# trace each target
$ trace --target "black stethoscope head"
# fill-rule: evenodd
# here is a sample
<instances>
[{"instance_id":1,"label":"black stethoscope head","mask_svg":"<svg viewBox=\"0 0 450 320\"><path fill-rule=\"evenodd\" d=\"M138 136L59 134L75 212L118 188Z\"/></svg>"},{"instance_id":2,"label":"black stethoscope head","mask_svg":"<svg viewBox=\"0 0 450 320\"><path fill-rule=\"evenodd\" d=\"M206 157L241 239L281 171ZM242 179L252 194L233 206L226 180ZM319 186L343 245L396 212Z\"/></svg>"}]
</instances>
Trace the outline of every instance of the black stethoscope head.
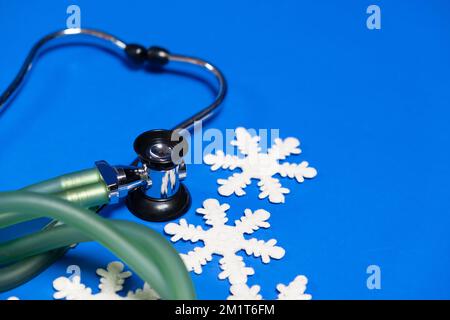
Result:
<instances>
[{"instance_id":1,"label":"black stethoscope head","mask_svg":"<svg viewBox=\"0 0 450 320\"><path fill-rule=\"evenodd\" d=\"M183 157L188 153L188 144L183 136L176 131L160 129L156 129L145 132L138 136L134 142L134 149L138 156L139 161L148 167L157 170L170 169L175 167L183 161Z\"/></svg>"},{"instance_id":2,"label":"black stethoscope head","mask_svg":"<svg viewBox=\"0 0 450 320\"><path fill-rule=\"evenodd\" d=\"M148 131L138 136L134 143L134 149L138 156L138 160L139 166L145 173L148 183L133 191L129 192L126 201L127 207L133 214L142 219L149 221L165 221L177 218L182 215L189 209L191 201L190 195L186 187L182 182L186 176L186 167L183 158L188 153L188 144L184 138L175 131L159 129Z\"/></svg>"}]
</instances>

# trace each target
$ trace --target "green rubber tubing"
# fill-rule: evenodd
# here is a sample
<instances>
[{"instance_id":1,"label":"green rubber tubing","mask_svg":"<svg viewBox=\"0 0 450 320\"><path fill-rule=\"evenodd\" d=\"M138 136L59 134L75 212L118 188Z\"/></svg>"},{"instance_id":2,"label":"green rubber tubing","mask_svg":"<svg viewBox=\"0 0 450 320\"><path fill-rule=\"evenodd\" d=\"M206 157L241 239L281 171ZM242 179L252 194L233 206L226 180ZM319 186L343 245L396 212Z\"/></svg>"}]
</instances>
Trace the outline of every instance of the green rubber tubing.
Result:
<instances>
[{"instance_id":1,"label":"green rubber tubing","mask_svg":"<svg viewBox=\"0 0 450 320\"><path fill-rule=\"evenodd\" d=\"M38 274L49 267L64 255L67 250L66 248L51 251L27 258L16 263L0 268L0 292L12 289L34 278Z\"/></svg>"},{"instance_id":2,"label":"green rubber tubing","mask_svg":"<svg viewBox=\"0 0 450 320\"><path fill-rule=\"evenodd\" d=\"M23 191L0 193L0 228L44 216L53 218L66 224L35 233L0 245L0 264L15 262L0 269L0 291L5 291L31 278L55 261L66 252L70 244L87 241L98 241L118 256L145 281L151 285L163 299L195 299L195 293L192 282L183 262L176 251L166 239L152 230L135 223L123 221L107 220L80 206L97 206L107 202L105 187L97 170L93 169L67 175L28 187ZM51 195L37 194L39 193L50 193Z\"/></svg>"},{"instance_id":3,"label":"green rubber tubing","mask_svg":"<svg viewBox=\"0 0 450 320\"><path fill-rule=\"evenodd\" d=\"M97 169L89 169L71 173L32 185L21 190L53 194L63 198L69 201L74 201L82 207L95 206L100 206L109 202L108 193L105 185ZM10 290L27 282L45 270L65 254L70 247L66 247L50 252L28 258L25 260L14 263L0 269L0 292ZM16 212L7 212L0 214L0 228L7 227L25 221L30 220L29 216Z\"/></svg>"},{"instance_id":4,"label":"green rubber tubing","mask_svg":"<svg viewBox=\"0 0 450 320\"><path fill-rule=\"evenodd\" d=\"M89 208L94 207L108 203L108 198L106 186L102 183L95 183L83 187L79 187L69 190L59 192L52 195L78 205L85 208ZM29 215L19 212L6 212L0 214L0 228L4 228L12 225L30 220ZM44 212L39 215L36 214L33 219L45 217L45 213ZM28 191L28 189L23 189L24 191Z\"/></svg>"},{"instance_id":5,"label":"green rubber tubing","mask_svg":"<svg viewBox=\"0 0 450 320\"><path fill-rule=\"evenodd\" d=\"M94 184L99 182L103 182L102 178L99 172L96 168L91 169L83 170L80 171L64 175L51 179L38 183L31 185L23 189L28 191L51 194L58 193L63 191L85 186L90 184Z\"/></svg>"},{"instance_id":6,"label":"green rubber tubing","mask_svg":"<svg viewBox=\"0 0 450 320\"><path fill-rule=\"evenodd\" d=\"M131 223L136 230L140 229L138 237L132 236L112 220L106 219L94 214L89 210L81 208L57 197L22 191L8 192L0 194L0 212L16 211L34 218L36 212L46 212L46 215L80 231L88 238L96 241L109 249L126 263L145 281L150 284L163 299L195 299L195 294L192 282L183 262L174 248L161 236L155 232L150 232L147 228Z\"/></svg>"},{"instance_id":7,"label":"green rubber tubing","mask_svg":"<svg viewBox=\"0 0 450 320\"><path fill-rule=\"evenodd\" d=\"M23 188L22 191L28 191L47 194L54 194L67 200L73 202L73 201L83 207L92 207L108 203L108 197L106 189L98 169L89 169L64 175ZM0 228L2 228L29 220L28 216L26 214L15 212L5 212L0 214ZM42 216L46 215L42 212Z\"/></svg>"},{"instance_id":8,"label":"green rubber tubing","mask_svg":"<svg viewBox=\"0 0 450 320\"><path fill-rule=\"evenodd\" d=\"M0 292L9 290L27 282L42 272L64 255L69 248L62 248L51 252L42 254L38 256L34 256L7 266L1 267L0 272ZM68 174L45 181L35 184L23 189L25 190L42 193L56 194L60 193L64 194L68 191L78 189L88 185L99 184L103 185L103 194L96 199L90 199L89 203L96 202L100 204L104 204L108 202L107 190L97 169L88 169ZM29 220L28 216L21 213L14 212L0 213L0 228L5 227Z\"/></svg>"}]
</instances>

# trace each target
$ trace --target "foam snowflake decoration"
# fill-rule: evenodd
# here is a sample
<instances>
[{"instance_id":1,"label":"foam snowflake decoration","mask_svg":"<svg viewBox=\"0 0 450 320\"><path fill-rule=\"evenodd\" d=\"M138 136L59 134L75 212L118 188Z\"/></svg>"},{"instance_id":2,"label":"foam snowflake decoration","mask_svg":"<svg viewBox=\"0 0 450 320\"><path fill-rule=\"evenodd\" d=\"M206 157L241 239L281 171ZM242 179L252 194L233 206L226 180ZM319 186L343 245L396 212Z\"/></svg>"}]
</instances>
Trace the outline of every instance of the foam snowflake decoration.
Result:
<instances>
[{"instance_id":1,"label":"foam snowflake decoration","mask_svg":"<svg viewBox=\"0 0 450 320\"><path fill-rule=\"evenodd\" d=\"M156 292L145 283L142 289L139 289L135 291L129 291L126 296L122 296L117 293L123 289L123 285L126 279L130 277L132 273L128 271L124 271L124 265L119 261L109 263L106 270L99 268L96 272L100 277L100 282L99 287L100 291L96 294L92 293L92 289L87 287L83 284L81 282L80 276L74 276L70 278L64 277L57 278L53 283L53 286L56 291L54 295L54 299L79 300L157 300L159 297Z\"/></svg>"},{"instance_id":2,"label":"foam snowflake decoration","mask_svg":"<svg viewBox=\"0 0 450 320\"><path fill-rule=\"evenodd\" d=\"M284 195L290 192L288 189L282 186L278 179L272 176L278 174L284 177L295 178L299 183L304 182L305 178L314 178L317 174L316 169L309 167L309 163L304 161L299 164L279 161L293 154L300 154L302 149L299 148L300 142L298 139L290 137L283 140L279 138L275 139L274 144L266 153L261 153L260 140L260 136L251 136L249 132L244 128L239 128L235 129L236 136L236 140L231 141L231 145L236 146L244 158L232 155L226 155L221 151L217 151L216 154L209 154L204 157L204 163L213 166L210 168L214 171L220 168L233 170L239 168L241 172L235 173L227 179L218 179L217 181L220 186L217 191L224 196L229 196L233 194L240 196L245 194L244 189L251 183L251 179L259 179L258 185L261 191L258 198L263 199L268 197L270 202L275 203L282 203L286 200Z\"/></svg>"},{"instance_id":3,"label":"foam snowflake decoration","mask_svg":"<svg viewBox=\"0 0 450 320\"><path fill-rule=\"evenodd\" d=\"M196 247L191 251L186 254L180 254L189 271L193 271L197 274L202 273L202 266L211 261L213 253L222 256L219 262L222 271L218 276L220 280L228 279L231 284L245 284L248 276L254 274L254 269L246 266L242 257L235 254L243 249L249 255L260 257L263 263L269 263L271 258L278 259L282 258L285 253L284 249L276 245L277 241L274 238L266 242L255 238L246 239L243 234L251 234L260 228L267 228L271 225L266 221L270 218L270 213L264 210L260 209L253 212L247 208L244 215L240 220L236 220L234 226L226 224L228 220L225 212L231 207L227 204L221 204L215 199L208 199L203 202L203 208L197 209L197 213L203 215L207 225L211 226L208 230L204 230L201 226L196 226L187 223L186 219L180 219L179 224L173 223L167 224L164 229L166 233L174 236L170 239L175 242L181 239L193 242L203 241L204 247Z\"/></svg>"},{"instance_id":4,"label":"foam snowflake decoration","mask_svg":"<svg viewBox=\"0 0 450 320\"><path fill-rule=\"evenodd\" d=\"M306 277L300 275L295 278L289 285L278 284L276 288L279 293L277 300L311 300L313 296L305 293L306 287L308 281ZM236 285L232 285L230 289L231 295L226 299L231 300L262 300L262 296L259 294L260 286L256 285L250 287L245 284L238 284Z\"/></svg>"}]
</instances>

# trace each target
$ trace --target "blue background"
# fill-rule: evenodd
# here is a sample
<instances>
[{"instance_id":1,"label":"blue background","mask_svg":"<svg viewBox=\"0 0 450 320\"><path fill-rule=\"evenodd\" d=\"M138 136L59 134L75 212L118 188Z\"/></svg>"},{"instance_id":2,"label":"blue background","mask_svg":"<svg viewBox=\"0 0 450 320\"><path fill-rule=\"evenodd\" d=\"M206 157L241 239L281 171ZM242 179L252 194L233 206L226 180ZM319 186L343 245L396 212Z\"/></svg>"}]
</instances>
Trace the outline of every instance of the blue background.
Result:
<instances>
[{"instance_id":1,"label":"blue background","mask_svg":"<svg viewBox=\"0 0 450 320\"><path fill-rule=\"evenodd\" d=\"M1 56L0 88L5 88L13 78L32 44L45 34L65 27L67 5L78 4L82 11L82 26L102 29L130 42L164 46L175 52L199 56L214 61L226 74L231 88L220 117L208 123L204 128L279 128L281 137L294 136L301 139L303 154L288 159L294 161L307 160L320 171L318 177L301 184L283 178L282 183L292 190L284 205L274 205L257 199L258 192L255 181L244 198L218 197L216 179L230 175L226 170L210 174L209 165L190 165L187 183L193 196L193 207L185 217L191 223L203 225L202 218L194 213L204 199L214 197L231 205L229 212L230 221L238 219L245 208L264 208L272 213L270 229L257 231L254 236L261 239L276 238L287 253L284 259L264 265L251 256L244 259L257 272L247 283L261 285L264 298L276 298L276 283L289 283L298 274L306 274L310 281L307 291L317 299L385 299L450 298L450 189L449 112L450 92L450 14L448 1L167 1L48 1L22 2L1 0L0 4ZM148 129L171 127L210 101L214 94L209 86L195 78L175 73L152 74L131 69L116 57L91 47L72 46L68 48L49 51L40 59L23 89L7 111L0 116L0 146L1 190L11 190L58 175L92 166L95 160L105 159L112 163L129 163L134 156L131 143L139 133ZM107 250L96 244L82 244L32 282L0 295L0 300L15 295L23 299L50 299L53 292L51 280L64 274L69 264L81 265L83 282L96 287L95 269L115 259ZM220 300L228 295L228 282L217 280L219 258L215 257L200 276L193 275L199 298ZM366 8L374 2L382 9L382 30L368 30ZM382 274L382 290L367 290L366 267L379 264ZM105 213L111 217L138 221L123 206ZM18 228L2 230L1 238L6 239L37 226L26 223ZM183 253L195 245L179 243L175 246ZM145 223L161 232L164 224ZM140 279L133 279L131 286L138 284ZM204 80L205 75L192 71Z\"/></svg>"}]
</instances>

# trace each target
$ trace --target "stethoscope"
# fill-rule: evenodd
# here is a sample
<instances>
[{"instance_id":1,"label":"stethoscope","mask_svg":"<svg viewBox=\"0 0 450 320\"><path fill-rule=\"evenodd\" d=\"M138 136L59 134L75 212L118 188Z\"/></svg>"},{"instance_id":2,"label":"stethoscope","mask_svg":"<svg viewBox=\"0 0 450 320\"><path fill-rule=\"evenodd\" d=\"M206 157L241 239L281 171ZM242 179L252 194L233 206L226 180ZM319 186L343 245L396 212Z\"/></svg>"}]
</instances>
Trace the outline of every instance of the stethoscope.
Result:
<instances>
[{"instance_id":1,"label":"stethoscope","mask_svg":"<svg viewBox=\"0 0 450 320\"><path fill-rule=\"evenodd\" d=\"M119 222L92 215L92 211L99 211L107 205L117 203L123 199L131 212L139 218L149 221L165 221L177 218L188 211L191 201L190 195L183 181L187 175L184 159L189 146L182 132L192 129L195 123L212 117L221 105L227 92L226 80L217 67L202 59L171 53L165 49L154 46L147 49L140 45L127 43L105 32L88 29L66 29L45 36L33 46L16 77L0 97L0 113L6 108L30 71L34 62L43 48L58 39L85 37L116 48L128 59L138 66L160 69L172 61L201 67L214 75L218 85L217 95L211 104L199 112L175 126L170 130L150 130L139 135L133 143L137 158L128 166L114 166L103 160L95 162L95 168L66 175L36 184L18 191L0 194L0 228L36 218L42 215L55 218L44 230L29 236L0 244L0 291L8 290L25 282L41 272L64 253L74 243L97 240L120 257L145 280L156 287L164 298L174 298L189 299L195 296L190 278L179 256L167 241L158 234L145 227L128 222ZM169 289L164 283L164 277L172 278L173 284Z\"/></svg>"}]
</instances>

